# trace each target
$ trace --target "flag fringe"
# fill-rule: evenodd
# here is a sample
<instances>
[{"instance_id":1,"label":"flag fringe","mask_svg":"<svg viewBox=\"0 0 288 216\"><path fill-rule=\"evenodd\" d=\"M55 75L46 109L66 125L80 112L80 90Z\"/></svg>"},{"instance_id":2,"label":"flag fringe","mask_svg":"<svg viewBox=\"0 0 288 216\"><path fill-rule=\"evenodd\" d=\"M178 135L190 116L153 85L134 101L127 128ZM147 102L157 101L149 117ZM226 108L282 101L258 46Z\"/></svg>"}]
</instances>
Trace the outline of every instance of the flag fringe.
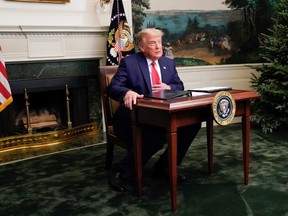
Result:
<instances>
[{"instance_id":1,"label":"flag fringe","mask_svg":"<svg viewBox=\"0 0 288 216\"><path fill-rule=\"evenodd\" d=\"M11 95L4 103L0 105L0 112L4 110L7 106L13 102L13 99Z\"/></svg>"}]
</instances>

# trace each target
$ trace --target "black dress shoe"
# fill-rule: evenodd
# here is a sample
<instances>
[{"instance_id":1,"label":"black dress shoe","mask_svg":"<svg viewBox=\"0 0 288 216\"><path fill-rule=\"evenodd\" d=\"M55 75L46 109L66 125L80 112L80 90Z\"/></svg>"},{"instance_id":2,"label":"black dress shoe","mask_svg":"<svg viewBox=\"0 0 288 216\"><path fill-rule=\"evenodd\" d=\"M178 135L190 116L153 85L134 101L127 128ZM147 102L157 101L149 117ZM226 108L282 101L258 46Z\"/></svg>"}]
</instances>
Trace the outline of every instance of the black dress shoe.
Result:
<instances>
[{"instance_id":1,"label":"black dress shoe","mask_svg":"<svg viewBox=\"0 0 288 216\"><path fill-rule=\"evenodd\" d=\"M156 169L154 169L152 174L152 178L159 179L169 179L169 171L166 169L160 170L160 171ZM186 181L186 176L182 174L177 174L177 182L182 182Z\"/></svg>"},{"instance_id":2,"label":"black dress shoe","mask_svg":"<svg viewBox=\"0 0 288 216\"><path fill-rule=\"evenodd\" d=\"M110 189L111 189L118 192L124 192L125 190L125 186L122 182L121 179L121 173L116 171L111 171L110 175L109 176L108 183L110 187Z\"/></svg>"}]
</instances>

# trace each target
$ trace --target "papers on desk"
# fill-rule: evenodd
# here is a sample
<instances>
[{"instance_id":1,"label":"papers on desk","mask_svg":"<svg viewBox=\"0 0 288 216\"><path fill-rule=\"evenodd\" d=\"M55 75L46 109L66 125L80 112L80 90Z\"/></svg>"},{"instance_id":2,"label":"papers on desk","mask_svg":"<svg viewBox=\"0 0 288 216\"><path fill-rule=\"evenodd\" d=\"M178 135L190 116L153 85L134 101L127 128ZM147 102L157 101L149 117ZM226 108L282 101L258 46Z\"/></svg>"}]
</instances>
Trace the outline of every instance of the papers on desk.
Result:
<instances>
[{"instance_id":1,"label":"papers on desk","mask_svg":"<svg viewBox=\"0 0 288 216\"><path fill-rule=\"evenodd\" d=\"M195 92L191 91L193 97L194 96L198 96L211 94L212 93L202 92Z\"/></svg>"},{"instance_id":2,"label":"papers on desk","mask_svg":"<svg viewBox=\"0 0 288 216\"><path fill-rule=\"evenodd\" d=\"M190 90L194 96L193 92L194 93L195 92L207 93L211 93L221 91L225 91L233 89L231 88L233 87L223 86L218 86L214 87L209 87L197 88L189 90L189 92Z\"/></svg>"}]
</instances>

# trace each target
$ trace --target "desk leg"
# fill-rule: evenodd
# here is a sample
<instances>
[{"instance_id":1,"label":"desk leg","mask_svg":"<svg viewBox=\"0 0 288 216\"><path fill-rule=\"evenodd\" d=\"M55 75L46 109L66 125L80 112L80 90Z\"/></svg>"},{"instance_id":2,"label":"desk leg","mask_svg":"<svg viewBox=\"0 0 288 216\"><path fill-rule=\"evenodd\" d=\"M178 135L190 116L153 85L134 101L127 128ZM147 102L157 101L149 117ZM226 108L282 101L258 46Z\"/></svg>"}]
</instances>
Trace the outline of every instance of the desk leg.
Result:
<instances>
[{"instance_id":1,"label":"desk leg","mask_svg":"<svg viewBox=\"0 0 288 216\"><path fill-rule=\"evenodd\" d=\"M167 130L168 151L169 157L169 165L170 183L171 203L171 208L173 212L175 212L177 208L177 133L175 132L168 132Z\"/></svg>"},{"instance_id":2,"label":"desk leg","mask_svg":"<svg viewBox=\"0 0 288 216\"><path fill-rule=\"evenodd\" d=\"M250 103L248 102L246 102L245 110L245 114L242 118L242 132L243 150L243 157L244 175L244 184L247 185L249 180L249 161L250 157L249 153L250 143Z\"/></svg>"},{"instance_id":3,"label":"desk leg","mask_svg":"<svg viewBox=\"0 0 288 216\"><path fill-rule=\"evenodd\" d=\"M213 120L207 120L206 123L207 144L208 160L208 171L210 175L213 171L213 128L214 130L213 125Z\"/></svg>"},{"instance_id":4,"label":"desk leg","mask_svg":"<svg viewBox=\"0 0 288 216\"><path fill-rule=\"evenodd\" d=\"M133 136L134 142L134 150L135 168L136 176L137 188L137 192L139 197L142 196L142 149L141 132L141 128L136 126L133 126L133 134L135 134L134 138Z\"/></svg>"}]
</instances>

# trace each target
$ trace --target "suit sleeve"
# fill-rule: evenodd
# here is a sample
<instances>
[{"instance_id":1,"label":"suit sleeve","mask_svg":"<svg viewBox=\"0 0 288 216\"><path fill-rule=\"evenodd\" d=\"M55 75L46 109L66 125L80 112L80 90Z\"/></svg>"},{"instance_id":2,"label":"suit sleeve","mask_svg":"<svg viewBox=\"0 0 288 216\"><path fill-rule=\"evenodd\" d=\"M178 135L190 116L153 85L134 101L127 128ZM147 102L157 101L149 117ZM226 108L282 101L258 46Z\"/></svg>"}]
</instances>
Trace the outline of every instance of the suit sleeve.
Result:
<instances>
[{"instance_id":1,"label":"suit sleeve","mask_svg":"<svg viewBox=\"0 0 288 216\"><path fill-rule=\"evenodd\" d=\"M127 86L128 78L127 70L126 65L125 59L122 59L116 73L112 79L111 82L107 88L107 92L108 96L117 101L122 102L125 95L130 89L125 86Z\"/></svg>"}]
</instances>

